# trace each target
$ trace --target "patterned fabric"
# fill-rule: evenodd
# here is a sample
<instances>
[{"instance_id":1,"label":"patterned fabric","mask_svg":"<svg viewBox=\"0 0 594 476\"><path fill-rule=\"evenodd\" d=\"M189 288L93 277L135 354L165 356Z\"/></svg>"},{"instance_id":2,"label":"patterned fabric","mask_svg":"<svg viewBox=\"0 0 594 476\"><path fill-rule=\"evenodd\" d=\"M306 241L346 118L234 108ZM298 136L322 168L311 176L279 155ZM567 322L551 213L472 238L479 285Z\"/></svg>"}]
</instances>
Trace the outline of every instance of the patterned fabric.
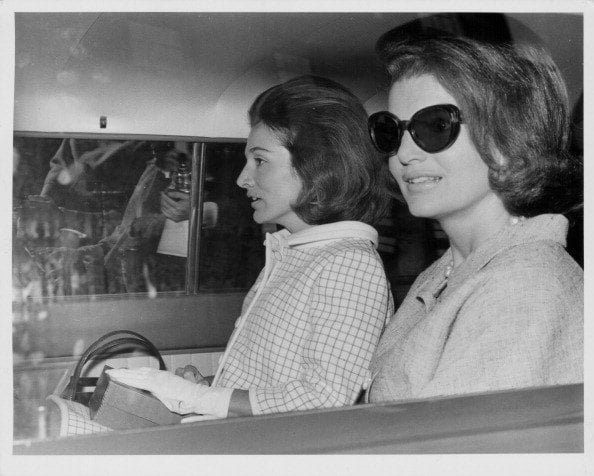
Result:
<instances>
[{"instance_id":1,"label":"patterned fabric","mask_svg":"<svg viewBox=\"0 0 594 476\"><path fill-rule=\"evenodd\" d=\"M354 403L367 377L370 360L386 320L393 311L392 297L382 264L374 247L378 236L373 228L358 222L342 222L334 224L317 226L293 235L284 230L266 238L266 266L245 299L242 313L214 381L215 385L249 390L250 401L254 414L278 412L345 405Z\"/></svg>"},{"instance_id":2,"label":"patterned fabric","mask_svg":"<svg viewBox=\"0 0 594 476\"><path fill-rule=\"evenodd\" d=\"M583 382L583 271L564 250L568 222L562 215L540 215L507 227L474 252L446 278L445 273L451 259L451 250L420 275L382 337L372 363L371 371L375 377L369 392L371 402L499 390L523 387Z\"/></svg>"},{"instance_id":3,"label":"patterned fabric","mask_svg":"<svg viewBox=\"0 0 594 476\"><path fill-rule=\"evenodd\" d=\"M90 419L89 408L77 402L63 399L56 395L51 395L46 398L55 403L59 409L60 413L60 429L59 436L61 437L90 434L102 432L112 431L111 429L100 424Z\"/></svg>"}]
</instances>

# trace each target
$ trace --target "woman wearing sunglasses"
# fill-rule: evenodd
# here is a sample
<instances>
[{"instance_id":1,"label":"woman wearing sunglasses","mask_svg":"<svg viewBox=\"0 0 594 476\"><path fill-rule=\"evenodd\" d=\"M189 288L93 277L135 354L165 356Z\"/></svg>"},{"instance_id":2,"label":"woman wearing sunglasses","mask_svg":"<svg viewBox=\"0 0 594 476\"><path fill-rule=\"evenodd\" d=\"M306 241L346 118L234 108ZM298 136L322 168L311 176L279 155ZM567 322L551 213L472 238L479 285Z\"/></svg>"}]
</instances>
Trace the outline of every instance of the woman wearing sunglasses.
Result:
<instances>
[{"instance_id":1,"label":"woman wearing sunglasses","mask_svg":"<svg viewBox=\"0 0 594 476\"><path fill-rule=\"evenodd\" d=\"M569 125L567 93L561 75L548 53L535 45L490 42L439 32L411 35L409 29L398 28L381 36L376 47L392 78L387 110L370 116L369 130L376 147L389 157L389 167L413 215L437 220L449 238L450 249L418 277L381 338L372 363L372 384L367 393L371 401L417 398L583 381L583 271L564 249L569 222L562 214L581 204L580 175L582 166L567 153Z\"/></svg>"}]
</instances>

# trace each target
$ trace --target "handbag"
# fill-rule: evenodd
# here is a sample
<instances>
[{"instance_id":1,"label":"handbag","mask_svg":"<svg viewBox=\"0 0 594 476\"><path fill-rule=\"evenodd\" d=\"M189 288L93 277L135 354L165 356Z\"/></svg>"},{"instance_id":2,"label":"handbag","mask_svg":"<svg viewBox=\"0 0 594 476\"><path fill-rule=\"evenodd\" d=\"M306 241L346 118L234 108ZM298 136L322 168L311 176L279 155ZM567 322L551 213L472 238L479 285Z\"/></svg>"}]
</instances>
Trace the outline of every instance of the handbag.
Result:
<instances>
[{"instance_id":1,"label":"handbag","mask_svg":"<svg viewBox=\"0 0 594 476\"><path fill-rule=\"evenodd\" d=\"M157 348L145 337L135 332L127 330L117 330L104 335L90 345L80 358L64 390L58 394L50 395L48 399L56 404L59 410L60 419L58 436L69 436L116 430L139 428L167 424L175 424L181 421L182 416L172 412L159 400L148 392L113 381L105 371L111 367L105 366L100 378L81 377L82 371L86 363L95 358L113 354L117 348L134 346L144 348L158 359L160 370L166 370L165 364ZM84 387L95 387L93 391L85 391Z\"/></svg>"},{"instance_id":2,"label":"handbag","mask_svg":"<svg viewBox=\"0 0 594 476\"><path fill-rule=\"evenodd\" d=\"M171 412L162 402L147 391L126 385L112 380L105 371L111 367L105 366L89 402L90 418L94 421L115 430L135 429L161 425L177 424L181 422L181 415Z\"/></svg>"},{"instance_id":3,"label":"handbag","mask_svg":"<svg viewBox=\"0 0 594 476\"><path fill-rule=\"evenodd\" d=\"M109 354L117 347L134 345L143 348L147 350L158 359L160 370L166 370L165 364L157 348L146 338L140 334L129 330L115 330L104 335L91 344L82 355L78 362L70 379L68 384L62 392L60 397L66 400L71 400L82 404L88 406L91 397L93 392L83 391L83 387L93 387L97 385L98 378L94 377L80 377L85 364L95 357ZM127 335L123 337L114 338L118 335Z\"/></svg>"}]
</instances>

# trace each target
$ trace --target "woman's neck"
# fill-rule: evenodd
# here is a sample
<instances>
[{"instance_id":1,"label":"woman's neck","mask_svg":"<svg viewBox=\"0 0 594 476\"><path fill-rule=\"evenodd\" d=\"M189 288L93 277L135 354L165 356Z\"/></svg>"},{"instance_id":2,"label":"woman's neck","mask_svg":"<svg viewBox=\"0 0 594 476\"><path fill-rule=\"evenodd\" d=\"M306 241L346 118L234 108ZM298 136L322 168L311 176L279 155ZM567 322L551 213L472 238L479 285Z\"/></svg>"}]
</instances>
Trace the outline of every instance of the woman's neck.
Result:
<instances>
[{"instance_id":1,"label":"woman's neck","mask_svg":"<svg viewBox=\"0 0 594 476\"><path fill-rule=\"evenodd\" d=\"M439 220L441 226L448 237L452 251L453 265L456 266L466 259L471 253L486 241L496 234L509 223L511 216L504 207L499 197L493 196L487 203L483 203L474 210L468 210L464 213L460 213L452 216L445 217Z\"/></svg>"}]
</instances>

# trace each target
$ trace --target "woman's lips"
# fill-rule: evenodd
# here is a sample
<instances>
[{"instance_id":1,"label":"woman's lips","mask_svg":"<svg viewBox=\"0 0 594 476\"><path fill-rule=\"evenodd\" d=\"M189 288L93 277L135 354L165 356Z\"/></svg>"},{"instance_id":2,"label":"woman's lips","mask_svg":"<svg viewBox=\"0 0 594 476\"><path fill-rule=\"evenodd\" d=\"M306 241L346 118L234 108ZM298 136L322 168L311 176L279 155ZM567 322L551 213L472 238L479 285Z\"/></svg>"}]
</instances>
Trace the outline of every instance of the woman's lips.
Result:
<instances>
[{"instance_id":1,"label":"woman's lips","mask_svg":"<svg viewBox=\"0 0 594 476\"><path fill-rule=\"evenodd\" d=\"M424 176L419 176L404 178L405 183L407 184L407 188L411 191L422 191L431 189L437 186L443 177L438 176L426 175L422 175Z\"/></svg>"}]
</instances>

